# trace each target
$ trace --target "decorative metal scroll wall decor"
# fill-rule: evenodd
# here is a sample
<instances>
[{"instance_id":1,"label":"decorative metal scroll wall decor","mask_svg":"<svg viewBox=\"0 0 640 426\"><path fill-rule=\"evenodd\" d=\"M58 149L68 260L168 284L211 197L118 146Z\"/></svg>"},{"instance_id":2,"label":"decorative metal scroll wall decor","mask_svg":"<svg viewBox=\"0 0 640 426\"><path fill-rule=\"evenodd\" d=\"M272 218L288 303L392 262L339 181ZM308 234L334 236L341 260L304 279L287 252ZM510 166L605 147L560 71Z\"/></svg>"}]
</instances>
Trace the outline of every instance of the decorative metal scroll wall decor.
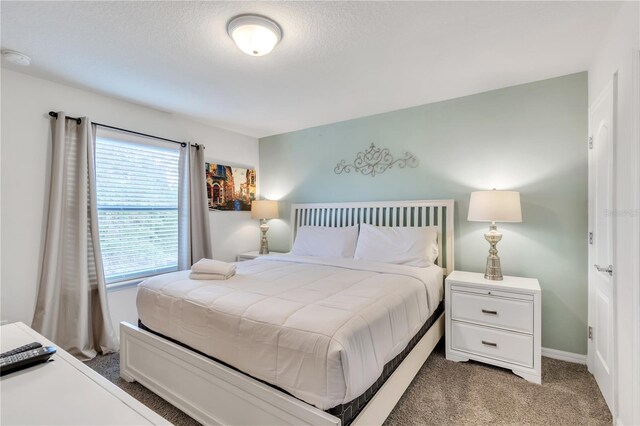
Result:
<instances>
[{"instance_id":1,"label":"decorative metal scroll wall decor","mask_svg":"<svg viewBox=\"0 0 640 426\"><path fill-rule=\"evenodd\" d=\"M382 148L376 147L373 142L369 148L364 151L358 153L352 164L348 164L342 159L333 170L336 174L355 172L374 177L377 174L381 174L395 166L399 168L411 167L414 168L418 166L418 160L413 154L406 152L403 158L394 159L387 148Z\"/></svg>"}]
</instances>

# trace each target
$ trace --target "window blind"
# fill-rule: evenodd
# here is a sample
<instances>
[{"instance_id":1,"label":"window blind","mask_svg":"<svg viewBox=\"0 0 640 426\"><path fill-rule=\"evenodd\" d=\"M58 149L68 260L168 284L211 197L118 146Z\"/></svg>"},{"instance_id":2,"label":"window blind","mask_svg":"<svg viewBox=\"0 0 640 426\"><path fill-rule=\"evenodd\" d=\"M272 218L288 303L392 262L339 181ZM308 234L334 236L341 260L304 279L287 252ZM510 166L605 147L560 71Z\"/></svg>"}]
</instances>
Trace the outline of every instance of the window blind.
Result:
<instances>
[{"instance_id":1,"label":"window blind","mask_svg":"<svg viewBox=\"0 0 640 426\"><path fill-rule=\"evenodd\" d=\"M99 131L96 140L96 179L97 205L100 241L106 281L111 283L178 270L178 197L179 175L179 148L158 146L133 140L127 142L123 137L113 138L101 136Z\"/></svg>"}]
</instances>

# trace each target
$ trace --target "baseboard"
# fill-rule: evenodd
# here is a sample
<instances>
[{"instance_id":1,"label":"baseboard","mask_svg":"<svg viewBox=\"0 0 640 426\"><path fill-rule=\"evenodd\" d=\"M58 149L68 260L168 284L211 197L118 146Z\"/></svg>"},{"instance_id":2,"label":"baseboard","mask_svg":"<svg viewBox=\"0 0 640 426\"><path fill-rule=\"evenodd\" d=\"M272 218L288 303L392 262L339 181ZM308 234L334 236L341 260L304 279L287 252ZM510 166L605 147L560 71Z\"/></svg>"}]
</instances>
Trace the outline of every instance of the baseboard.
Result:
<instances>
[{"instance_id":1,"label":"baseboard","mask_svg":"<svg viewBox=\"0 0 640 426\"><path fill-rule=\"evenodd\" d=\"M550 358L575 363L587 365L587 356L585 355L568 352L549 348L541 347L541 355Z\"/></svg>"}]
</instances>

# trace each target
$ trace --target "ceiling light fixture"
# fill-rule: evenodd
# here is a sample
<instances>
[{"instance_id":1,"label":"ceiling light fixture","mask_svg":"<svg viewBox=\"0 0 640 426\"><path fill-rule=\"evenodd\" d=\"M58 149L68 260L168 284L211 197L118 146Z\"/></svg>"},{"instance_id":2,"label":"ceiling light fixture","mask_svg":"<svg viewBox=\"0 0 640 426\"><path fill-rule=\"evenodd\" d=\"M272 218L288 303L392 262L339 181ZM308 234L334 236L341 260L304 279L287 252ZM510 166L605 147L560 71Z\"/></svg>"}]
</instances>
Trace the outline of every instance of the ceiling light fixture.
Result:
<instances>
[{"instance_id":1,"label":"ceiling light fixture","mask_svg":"<svg viewBox=\"0 0 640 426\"><path fill-rule=\"evenodd\" d=\"M229 23L227 29L229 35L235 42L238 47L245 53L252 56L262 56L271 52L275 46L282 38L282 31L277 23L265 17L254 15L241 15L232 19Z\"/></svg>"},{"instance_id":2,"label":"ceiling light fixture","mask_svg":"<svg viewBox=\"0 0 640 426\"><path fill-rule=\"evenodd\" d=\"M3 58L12 63L23 66L28 66L31 62L31 58L28 56L19 52L6 49L8 50L2 50L1 53Z\"/></svg>"}]
</instances>

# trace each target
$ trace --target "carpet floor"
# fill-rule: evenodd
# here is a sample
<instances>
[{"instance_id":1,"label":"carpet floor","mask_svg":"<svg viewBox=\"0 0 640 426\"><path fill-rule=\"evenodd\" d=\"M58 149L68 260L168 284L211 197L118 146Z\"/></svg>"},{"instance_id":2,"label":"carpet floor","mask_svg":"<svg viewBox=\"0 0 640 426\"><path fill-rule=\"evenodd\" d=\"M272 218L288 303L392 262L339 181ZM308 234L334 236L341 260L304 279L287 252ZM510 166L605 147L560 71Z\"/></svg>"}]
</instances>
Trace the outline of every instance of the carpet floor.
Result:
<instances>
[{"instance_id":1,"label":"carpet floor","mask_svg":"<svg viewBox=\"0 0 640 426\"><path fill-rule=\"evenodd\" d=\"M444 341L441 341L421 369L386 421L385 425L567 425L612 425L612 417L594 379L585 366L542 357L542 385L532 384L506 370L474 362L458 363L446 360L444 354ZM97 357L86 364L93 369L171 422L177 425L199 425L196 421L139 384L126 382L119 377L119 354L111 354Z\"/></svg>"}]
</instances>

